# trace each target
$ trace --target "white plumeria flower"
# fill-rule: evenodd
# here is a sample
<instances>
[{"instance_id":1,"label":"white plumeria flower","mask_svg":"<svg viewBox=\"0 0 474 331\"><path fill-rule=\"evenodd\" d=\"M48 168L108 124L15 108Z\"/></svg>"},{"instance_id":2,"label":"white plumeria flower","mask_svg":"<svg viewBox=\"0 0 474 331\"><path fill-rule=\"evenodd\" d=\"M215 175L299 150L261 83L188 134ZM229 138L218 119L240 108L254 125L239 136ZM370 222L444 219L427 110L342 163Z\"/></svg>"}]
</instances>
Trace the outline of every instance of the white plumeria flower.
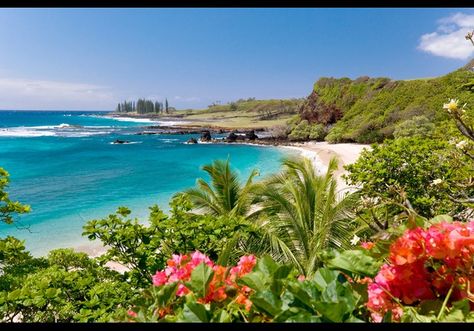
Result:
<instances>
[{"instance_id":1,"label":"white plumeria flower","mask_svg":"<svg viewBox=\"0 0 474 331\"><path fill-rule=\"evenodd\" d=\"M350 242L353 246L357 245L360 240L360 237L359 237L355 234L353 238L352 238Z\"/></svg>"},{"instance_id":2,"label":"white plumeria flower","mask_svg":"<svg viewBox=\"0 0 474 331\"><path fill-rule=\"evenodd\" d=\"M450 99L449 103L443 105L443 109L447 110L448 113L452 113L450 112L455 111L458 109L458 100L456 99Z\"/></svg>"},{"instance_id":3,"label":"white plumeria flower","mask_svg":"<svg viewBox=\"0 0 474 331\"><path fill-rule=\"evenodd\" d=\"M437 178L439 179L436 179L432 181L432 185L438 185L442 183L443 181L444 180Z\"/></svg>"},{"instance_id":4,"label":"white plumeria flower","mask_svg":"<svg viewBox=\"0 0 474 331\"><path fill-rule=\"evenodd\" d=\"M468 142L464 140L461 141L456 144L456 148L461 149L461 150L465 148L467 146Z\"/></svg>"}]
</instances>

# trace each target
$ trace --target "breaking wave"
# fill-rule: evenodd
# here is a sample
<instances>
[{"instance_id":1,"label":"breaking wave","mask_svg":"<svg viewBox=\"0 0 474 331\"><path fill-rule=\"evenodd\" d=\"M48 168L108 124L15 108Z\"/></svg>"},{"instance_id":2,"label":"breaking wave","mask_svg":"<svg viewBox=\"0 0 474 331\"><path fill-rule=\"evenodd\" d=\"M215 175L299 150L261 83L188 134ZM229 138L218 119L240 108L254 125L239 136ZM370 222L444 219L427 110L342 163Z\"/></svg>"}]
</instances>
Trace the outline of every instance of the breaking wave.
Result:
<instances>
[{"instance_id":1,"label":"breaking wave","mask_svg":"<svg viewBox=\"0 0 474 331\"><path fill-rule=\"evenodd\" d=\"M114 131L113 127L103 126L86 126L72 125L65 123L59 124L61 125L47 126L14 127L4 128L0 128L0 137L40 137L47 136L70 137L84 137L96 135L103 135L108 134Z\"/></svg>"}]
</instances>

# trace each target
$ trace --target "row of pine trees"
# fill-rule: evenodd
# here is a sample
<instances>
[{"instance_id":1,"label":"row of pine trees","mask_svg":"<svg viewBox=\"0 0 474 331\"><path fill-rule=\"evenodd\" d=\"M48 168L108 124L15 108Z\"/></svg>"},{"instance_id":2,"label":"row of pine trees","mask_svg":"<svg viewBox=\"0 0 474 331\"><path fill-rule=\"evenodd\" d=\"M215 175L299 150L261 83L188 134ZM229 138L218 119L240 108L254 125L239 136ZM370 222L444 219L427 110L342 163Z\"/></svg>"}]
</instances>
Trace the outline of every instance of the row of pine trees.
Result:
<instances>
[{"instance_id":1,"label":"row of pine trees","mask_svg":"<svg viewBox=\"0 0 474 331\"><path fill-rule=\"evenodd\" d=\"M161 102L144 99L139 99L136 101L125 101L118 104L115 111L120 113L127 112L135 112L139 114L155 113L160 114L164 113L169 114L175 108L169 107L167 99L165 99L165 103Z\"/></svg>"}]
</instances>

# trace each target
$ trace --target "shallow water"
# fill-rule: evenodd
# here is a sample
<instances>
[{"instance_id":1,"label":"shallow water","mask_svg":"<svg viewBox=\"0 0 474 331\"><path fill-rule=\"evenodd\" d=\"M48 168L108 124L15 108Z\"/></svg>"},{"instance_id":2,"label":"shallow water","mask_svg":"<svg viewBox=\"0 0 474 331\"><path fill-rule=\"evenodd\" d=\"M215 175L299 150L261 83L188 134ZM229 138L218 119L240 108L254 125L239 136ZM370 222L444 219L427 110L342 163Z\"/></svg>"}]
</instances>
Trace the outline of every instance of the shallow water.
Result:
<instances>
[{"instance_id":1,"label":"shallow water","mask_svg":"<svg viewBox=\"0 0 474 331\"><path fill-rule=\"evenodd\" d=\"M2 112L0 114L0 165L10 173L11 182L8 190L10 197L32 206L32 213L17 217L19 226L29 226L29 231L19 229L11 225L0 224L0 237L12 235L25 240L27 248L35 255L41 255L54 248L75 246L87 243L87 239L81 236L82 227L87 220L104 217L115 211L118 206L126 206L132 209L132 216L144 218L148 215L148 206L157 204L166 211L170 197L176 192L192 186L198 177L207 178L201 167L215 159L230 158L232 166L237 169L243 180L253 168L259 169L262 176L279 170L280 159L290 152L274 147L241 145L207 144L190 145L184 144L192 135L136 135L140 127L151 123L110 119L97 116L98 112ZM131 141L135 144L110 144L116 139Z\"/></svg>"}]
</instances>

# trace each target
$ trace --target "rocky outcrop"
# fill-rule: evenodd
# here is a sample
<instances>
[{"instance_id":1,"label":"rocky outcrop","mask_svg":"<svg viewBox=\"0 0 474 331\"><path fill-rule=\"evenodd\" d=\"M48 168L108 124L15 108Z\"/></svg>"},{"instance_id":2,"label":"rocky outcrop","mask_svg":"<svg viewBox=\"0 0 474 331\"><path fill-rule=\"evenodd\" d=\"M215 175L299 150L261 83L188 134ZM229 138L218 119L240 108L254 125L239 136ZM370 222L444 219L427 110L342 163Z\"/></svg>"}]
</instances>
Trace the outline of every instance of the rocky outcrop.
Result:
<instances>
[{"instance_id":1,"label":"rocky outcrop","mask_svg":"<svg viewBox=\"0 0 474 331\"><path fill-rule=\"evenodd\" d=\"M204 130L201 132L201 136L200 140L203 142L211 142L212 140L211 134L210 131L206 130Z\"/></svg>"},{"instance_id":2,"label":"rocky outcrop","mask_svg":"<svg viewBox=\"0 0 474 331\"><path fill-rule=\"evenodd\" d=\"M302 119L306 119L311 123L320 123L326 125L333 124L343 116L342 110L333 104L327 104L321 101L317 92L314 90L303 104L300 109L300 114Z\"/></svg>"},{"instance_id":3,"label":"rocky outcrop","mask_svg":"<svg viewBox=\"0 0 474 331\"><path fill-rule=\"evenodd\" d=\"M257 135L256 135L254 130L250 130L252 131L248 131L245 135L245 138L249 140L253 141L259 138L258 137Z\"/></svg>"},{"instance_id":4,"label":"rocky outcrop","mask_svg":"<svg viewBox=\"0 0 474 331\"><path fill-rule=\"evenodd\" d=\"M111 144L128 144L131 142L124 140L117 139Z\"/></svg>"},{"instance_id":5,"label":"rocky outcrop","mask_svg":"<svg viewBox=\"0 0 474 331\"><path fill-rule=\"evenodd\" d=\"M187 142L187 144L196 144L199 142L194 138L190 138Z\"/></svg>"},{"instance_id":6,"label":"rocky outcrop","mask_svg":"<svg viewBox=\"0 0 474 331\"><path fill-rule=\"evenodd\" d=\"M232 132L226 137L226 141L229 142L236 142L238 137L235 132Z\"/></svg>"}]
</instances>

